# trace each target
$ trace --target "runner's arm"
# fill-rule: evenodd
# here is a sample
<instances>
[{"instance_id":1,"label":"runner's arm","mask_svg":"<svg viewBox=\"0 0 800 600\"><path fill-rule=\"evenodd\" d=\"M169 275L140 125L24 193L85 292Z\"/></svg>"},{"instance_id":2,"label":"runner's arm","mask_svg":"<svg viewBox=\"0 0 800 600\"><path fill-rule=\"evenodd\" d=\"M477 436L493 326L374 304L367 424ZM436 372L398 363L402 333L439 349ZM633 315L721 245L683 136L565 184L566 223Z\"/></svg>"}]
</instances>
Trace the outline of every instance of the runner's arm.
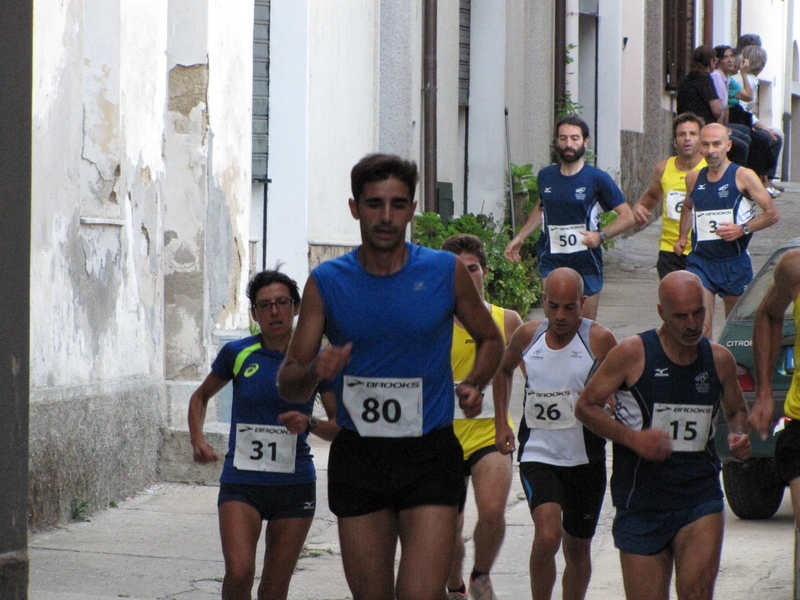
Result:
<instances>
[{"instance_id":1,"label":"runner's arm","mask_svg":"<svg viewBox=\"0 0 800 600\"><path fill-rule=\"evenodd\" d=\"M325 325L324 307L313 277L309 277L304 290L297 326L288 348L286 357L278 372L278 388L282 397L290 402L303 403L313 394L319 382L324 379L332 379L349 361L352 344L349 343L343 347L328 346L320 352L319 350Z\"/></svg>"},{"instance_id":2,"label":"runner's arm","mask_svg":"<svg viewBox=\"0 0 800 600\"><path fill-rule=\"evenodd\" d=\"M514 433L508 422L509 403L511 386L507 381L503 372L501 363L501 368L494 376L492 389L495 414L495 442L499 451L504 454L509 454L515 450ZM504 332L508 341L507 350L515 333L522 324L522 320L517 312L509 309L504 309ZM505 357L505 351L502 356ZM500 385L500 391L497 390Z\"/></svg>"},{"instance_id":3,"label":"runner's arm","mask_svg":"<svg viewBox=\"0 0 800 600\"><path fill-rule=\"evenodd\" d=\"M679 237L677 241L674 245L673 250L676 254L681 255L684 253L688 240L688 236L692 226L693 204L691 196L697 177L697 171L692 171L687 173L685 178L686 188L686 194L681 211Z\"/></svg>"},{"instance_id":4,"label":"runner's arm","mask_svg":"<svg viewBox=\"0 0 800 600\"><path fill-rule=\"evenodd\" d=\"M504 252L504 256L509 260L513 262L517 262L521 260L520 250L528 237L534 232L542 226L543 220L543 208L542 210L541 199L534 208L523 226L513 239L508 244Z\"/></svg>"},{"instance_id":5,"label":"runner's arm","mask_svg":"<svg viewBox=\"0 0 800 600\"><path fill-rule=\"evenodd\" d=\"M769 433L768 428L772 418L774 406L772 383L772 376L781 345L785 310L800 291L800 249L787 251L780 260L774 272L774 280L757 310L753 330L753 349L755 364L756 386L756 398L748 421L750 426L758 432L762 439L766 439Z\"/></svg>"},{"instance_id":6,"label":"runner's arm","mask_svg":"<svg viewBox=\"0 0 800 600\"><path fill-rule=\"evenodd\" d=\"M772 198L764 187L760 179L755 172L747 168L738 168L736 175L736 182L739 189L744 191L752 200L756 202L763 212L749 221L747 225L753 233L771 226L778 222L780 216L777 208Z\"/></svg>"},{"instance_id":7,"label":"runner's arm","mask_svg":"<svg viewBox=\"0 0 800 600\"><path fill-rule=\"evenodd\" d=\"M712 348L716 370L723 387L723 393L721 402L729 428L727 441L729 448L734 456L741 460L747 460L751 454L751 445L747 431L747 425L748 413L736 372L736 363L731 353L726 348L712 342Z\"/></svg>"},{"instance_id":8,"label":"runner's arm","mask_svg":"<svg viewBox=\"0 0 800 600\"><path fill-rule=\"evenodd\" d=\"M221 378L212 371L191 396L188 411L188 423L190 435L190 440L193 450L193 461L201 463L211 462L219 459L206 439L203 433L203 425L205 420L208 401L226 385L227 380Z\"/></svg>"},{"instance_id":9,"label":"runner's arm","mask_svg":"<svg viewBox=\"0 0 800 600\"><path fill-rule=\"evenodd\" d=\"M474 340L476 344L475 360L472 369L465 379L457 386L456 393L459 397L461 407L468 418L476 416L480 413L482 391L491 380L496 372L502 357L504 346L502 335L481 298L467 269L460 260L455 260L455 315Z\"/></svg>"},{"instance_id":10,"label":"runner's arm","mask_svg":"<svg viewBox=\"0 0 800 600\"><path fill-rule=\"evenodd\" d=\"M336 403L335 394L329 390L320 394L321 400L327 416L328 420L317 420L317 425L311 430L311 416L297 411L289 411L282 413L278 416L278 421L293 433L297 434L302 433L311 433L327 441L332 441L336 436L340 428L336 423L335 418L335 409Z\"/></svg>"},{"instance_id":11,"label":"runner's arm","mask_svg":"<svg viewBox=\"0 0 800 600\"><path fill-rule=\"evenodd\" d=\"M663 193L661 182L666 166L666 161L661 161L654 168L649 186L632 209L636 226L643 226L647 223L652 211L655 210L662 199Z\"/></svg>"}]
</instances>

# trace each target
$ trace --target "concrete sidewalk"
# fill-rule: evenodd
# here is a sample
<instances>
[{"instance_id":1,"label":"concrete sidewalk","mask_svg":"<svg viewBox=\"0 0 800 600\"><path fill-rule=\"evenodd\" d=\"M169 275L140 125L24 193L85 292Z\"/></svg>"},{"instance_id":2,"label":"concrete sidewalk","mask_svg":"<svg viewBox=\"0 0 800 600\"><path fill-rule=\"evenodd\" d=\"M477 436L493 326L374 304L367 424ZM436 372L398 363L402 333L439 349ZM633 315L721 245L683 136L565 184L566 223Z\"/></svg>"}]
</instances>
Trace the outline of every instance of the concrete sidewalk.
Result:
<instances>
[{"instance_id":1,"label":"concrete sidewalk","mask_svg":"<svg viewBox=\"0 0 800 600\"><path fill-rule=\"evenodd\" d=\"M29 541L30 573L29 597L33 600L97 600L115 598L182 600L209 600L219 598L224 567L220 547L216 510L217 487L160 483L118 506L92 516L90 522L70 524L51 532L32 535ZM793 530L788 494L776 517L767 522L743 522L728 513L723 560L717 587L717 597L735 600L756 597L770 600L791 597ZM655 310L658 279L654 268L660 227L660 222L617 244L606 256L606 283L601 297L598 321L613 330L618 340L660 324ZM291 599L342 599L351 597L343 575L335 519L327 509L327 444L312 436L319 480L317 514L290 589ZM506 539L492 575L498 597L505 599L530 597L528 561L533 528L516 469L508 502ZM592 549L594 565L588 598L615 599L624 598L618 558L611 536L613 509L608 493ZM774 229L756 234L751 249L756 269L781 242L799 234L796 205L800 197L800 186L790 184L778 203L783 219ZM522 378L516 377L511 412L516 423L522 413ZM470 496L467 506L465 532L471 536L477 512ZM715 319L715 331L719 331L723 321L721 307ZM466 565L471 565L472 547L469 541ZM554 598L560 598L560 584L556 585ZM563 558L558 557L559 575L563 568ZM260 547L259 566L264 552Z\"/></svg>"}]
</instances>

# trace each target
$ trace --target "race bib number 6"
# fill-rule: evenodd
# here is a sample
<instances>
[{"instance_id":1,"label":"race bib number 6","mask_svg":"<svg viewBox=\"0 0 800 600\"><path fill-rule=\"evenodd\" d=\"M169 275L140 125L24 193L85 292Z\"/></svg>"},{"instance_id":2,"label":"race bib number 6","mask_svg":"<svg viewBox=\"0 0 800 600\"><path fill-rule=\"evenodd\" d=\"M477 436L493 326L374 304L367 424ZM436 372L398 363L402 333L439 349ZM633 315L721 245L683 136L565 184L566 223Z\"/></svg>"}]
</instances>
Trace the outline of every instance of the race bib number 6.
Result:
<instances>
[{"instance_id":1,"label":"race bib number 6","mask_svg":"<svg viewBox=\"0 0 800 600\"><path fill-rule=\"evenodd\" d=\"M724 223L733 223L733 209L726 209L724 210L704 211L696 213L696 229L698 241L709 241L722 239L717 233L718 228Z\"/></svg>"},{"instance_id":2,"label":"race bib number 6","mask_svg":"<svg viewBox=\"0 0 800 600\"><path fill-rule=\"evenodd\" d=\"M713 413L713 407L708 405L692 405L655 403L652 424L652 428L661 430L669 434L672 440L674 452L695 452L704 450L707 446Z\"/></svg>"},{"instance_id":3,"label":"race bib number 6","mask_svg":"<svg viewBox=\"0 0 800 600\"><path fill-rule=\"evenodd\" d=\"M667 193L665 205L666 205L666 217L675 220L680 220L681 213L685 197L685 192L682 192L674 190L669 190Z\"/></svg>"},{"instance_id":4,"label":"race bib number 6","mask_svg":"<svg viewBox=\"0 0 800 600\"><path fill-rule=\"evenodd\" d=\"M269 425L247 424L237 423L235 430L236 438L235 442L234 467L241 470L283 473L295 473L296 443L297 435L290 433L286 427L279 425Z\"/></svg>"},{"instance_id":5,"label":"race bib number 6","mask_svg":"<svg viewBox=\"0 0 800 600\"><path fill-rule=\"evenodd\" d=\"M525 410L526 424L532 429L567 429L577 426L577 421L574 415L574 405L571 390L567 389L547 392L535 391L526 388Z\"/></svg>"},{"instance_id":6,"label":"race bib number 6","mask_svg":"<svg viewBox=\"0 0 800 600\"><path fill-rule=\"evenodd\" d=\"M422 435L423 427L422 409L423 387L421 378L370 378L344 375L343 403L360 435L364 437L418 437Z\"/></svg>"},{"instance_id":7,"label":"race bib number 6","mask_svg":"<svg viewBox=\"0 0 800 600\"><path fill-rule=\"evenodd\" d=\"M548 225L548 231L550 243L550 252L553 254L569 254L577 252L584 251L588 249L583 243L584 235L580 232L586 229L585 224L575 224L573 225Z\"/></svg>"}]
</instances>

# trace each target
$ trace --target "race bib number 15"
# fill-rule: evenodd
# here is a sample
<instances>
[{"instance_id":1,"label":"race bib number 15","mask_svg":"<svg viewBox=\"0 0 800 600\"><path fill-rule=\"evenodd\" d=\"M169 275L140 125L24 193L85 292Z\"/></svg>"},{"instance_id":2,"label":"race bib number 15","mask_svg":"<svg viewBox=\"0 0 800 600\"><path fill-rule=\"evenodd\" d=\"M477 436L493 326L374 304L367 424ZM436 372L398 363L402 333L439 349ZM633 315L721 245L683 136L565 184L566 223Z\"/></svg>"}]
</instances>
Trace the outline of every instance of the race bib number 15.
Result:
<instances>
[{"instance_id":1,"label":"race bib number 15","mask_svg":"<svg viewBox=\"0 0 800 600\"><path fill-rule=\"evenodd\" d=\"M422 401L423 397L422 378L370 378L344 375L343 402L360 435L364 437L418 437L422 435L423 427Z\"/></svg>"},{"instance_id":2,"label":"race bib number 15","mask_svg":"<svg viewBox=\"0 0 800 600\"><path fill-rule=\"evenodd\" d=\"M696 452L704 450L708 442L713 412L713 407L708 405L692 405L655 403L652 424L652 428L661 430L669 434L672 440L674 452Z\"/></svg>"}]
</instances>

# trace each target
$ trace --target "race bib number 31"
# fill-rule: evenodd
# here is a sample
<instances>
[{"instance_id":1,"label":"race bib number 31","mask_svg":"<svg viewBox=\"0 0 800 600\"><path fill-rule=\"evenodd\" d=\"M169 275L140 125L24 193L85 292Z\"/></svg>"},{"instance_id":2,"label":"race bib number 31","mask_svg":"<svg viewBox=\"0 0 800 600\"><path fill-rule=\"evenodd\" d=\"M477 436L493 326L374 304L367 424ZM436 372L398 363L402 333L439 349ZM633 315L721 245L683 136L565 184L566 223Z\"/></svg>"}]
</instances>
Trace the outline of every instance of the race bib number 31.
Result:
<instances>
[{"instance_id":1,"label":"race bib number 31","mask_svg":"<svg viewBox=\"0 0 800 600\"><path fill-rule=\"evenodd\" d=\"M236 435L234 459L234 467L241 470L283 473L295 473L296 446L297 434L291 434L285 426L277 425L239 424L235 428Z\"/></svg>"},{"instance_id":2,"label":"race bib number 31","mask_svg":"<svg viewBox=\"0 0 800 600\"><path fill-rule=\"evenodd\" d=\"M669 434L673 442L673 452L695 452L704 450L708 442L713 412L713 407L706 405L692 405L655 403L652 424L652 428L661 430Z\"/></svg>"},{"instance_id":3,"label":"race bib number 31","mask_svg":"<svg viewBox=\"0 0 800 600\"><path fill-rule=\"evenodd\" d=\"M550 242L550 252L553 254L569 254L577 252L584 251L588 249L583 243L584 235L580 232L586 229L585 224L575 224L573 225L548 225L548 231Z\"/></svg>"},{"instance_id":4,"label":"race bib number 31","mask_svg":"<svg viewBox=\"0 0 800 600\"><path fill-rule=\"evenodd\" d=\"M574 405L571 390L567 389L547 392L535 391L526 388L525 412L526 422L531 429L567 429L577 426L577 421L574 415Z\"/></svg>"},{"instance_id":5,"label":"race bib number 31","mask_svg":"<svg viewBox=\"0 0 800 600\"><path fill-rule=\"evenodd\" d=\"M344 375L343 402L360 435L364 437L418 437L422 435L423 427L422 401L423 397L422 378L370 378Z\"/></svg>"}]
</instances>

